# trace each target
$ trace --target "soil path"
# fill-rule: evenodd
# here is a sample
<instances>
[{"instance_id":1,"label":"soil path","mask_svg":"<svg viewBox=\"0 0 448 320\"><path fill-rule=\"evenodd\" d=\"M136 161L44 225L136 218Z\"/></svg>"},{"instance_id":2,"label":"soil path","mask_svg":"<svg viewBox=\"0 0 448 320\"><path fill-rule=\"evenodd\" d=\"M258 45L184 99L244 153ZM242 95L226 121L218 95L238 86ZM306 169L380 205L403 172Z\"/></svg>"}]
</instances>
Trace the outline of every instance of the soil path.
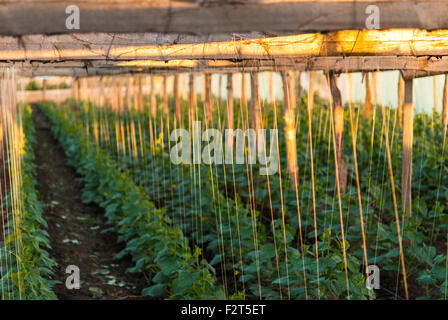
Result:
<instances>
[{"instance_id":1,"label":"soil path","mask_svg":"<svg viewBox=\"0 0 448 320\"><path fill-rule=\"evenodd\" d=\"M54 287L58 299L138 299L142 289L147 285L142 273L125 273L126 269L133 266L131 259L116 260L112 259L124 246L117 243L116 234L108 233L102 235L101 230L106 228L103 208L92 205L87 205L81 202L82 185L76 180L77 176L75 170L67 165L65 153L51 134L49 121L34 105L33 110L33 116L36 128L37 142L35 150L37 170L38 190L45 205L44 216L48 224L48 230L52 248L49 252L51 257L59 264L55 269L55 279L62 282ZM65 285L66 280L69 275L65 272L68 265L77 265L80 270L80 289L67 289Z\"/></svg>"}]
</instances>

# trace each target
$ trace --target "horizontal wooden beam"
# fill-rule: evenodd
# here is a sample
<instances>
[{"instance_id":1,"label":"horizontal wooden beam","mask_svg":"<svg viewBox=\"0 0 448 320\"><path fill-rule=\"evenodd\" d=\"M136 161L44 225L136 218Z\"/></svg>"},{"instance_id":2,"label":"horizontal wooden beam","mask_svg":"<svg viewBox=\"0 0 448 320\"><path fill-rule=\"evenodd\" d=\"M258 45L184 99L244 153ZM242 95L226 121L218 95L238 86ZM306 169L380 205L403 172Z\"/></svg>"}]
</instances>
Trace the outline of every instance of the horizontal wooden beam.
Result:
<instances>
[{"instance_id":1,"label":"horizontal wooden beam","mask_svg":"<svg viewBox=\"0 0 448 320\"><path fill-rule=\"evenodd\" d=\"M210 60L200 60L196 61L186 60L173 60L168 64L158 61L129 61L120 66L123 62L115 61L86 61L40 62L36 61L32 62L0 63L0 67L13 65L23 76L40 76L44 75L75 76L80 77L102 75L115 75L129 73L169 74L182 73L201 73L208 72L221 73L263 71L271 71L294 70L303 71L314 70L331 71L339 73L344 73L365 71L398 70L406 71L416 77L429 76L448 72L448 57L424 57L403 56L395 57L381 56L377 57L371 56L351 56L347 57L316 57L280 58L269 60L252 60L234 61L220 60L216 61Z\"/></svg>"},{"instance_id":2,"label":"horizontal wooden beam","mask_svg":"<svg viewBox=\"0 0 448 320\"><path fill-rule=\"evenodd\" d=\"M373 30L349 30L325 33L314 33L265 37L257 33L244 34L243 40L229 40L230 35L202 36L181 36L177 34L162 35L158 34L79 34L44 36L40 35L17 37L8 36L0 37L0 61L27 61L108 60L128 61L133 60L157 60L164 61L184 59L203 60L230 60L261 59L270 60L280 58L350 56L448 56L448 29L435 31L394 29L385 31Z\"/></svg>"},{"instance_id":3,"label":"horizontal wooden beam","mask_svg":"<svg viewBox=\"0 0 448 320\"><path fill-rule=\"evenodd\" d=\"M253 31L266 32L319 32L349 29L366 29L366 9L368 5L375 5L380 9L380 29L399 28L435 29L448 28L448 21L446 15L448 4L445 0L379 0L375 1L359 0L320 0L316 1L304 0L197 0L160 0L152 1L130 0L75 0L71 1L47 0L10 0L0 8L0 33L6 35L47 34L69 33L73 31L66 28L66 8L70 5L77 5L80 10L80 32L123 32L127 33L138 32L172 32L201 34L206 33L245 32Z\"/></svg>"}]
</instances>

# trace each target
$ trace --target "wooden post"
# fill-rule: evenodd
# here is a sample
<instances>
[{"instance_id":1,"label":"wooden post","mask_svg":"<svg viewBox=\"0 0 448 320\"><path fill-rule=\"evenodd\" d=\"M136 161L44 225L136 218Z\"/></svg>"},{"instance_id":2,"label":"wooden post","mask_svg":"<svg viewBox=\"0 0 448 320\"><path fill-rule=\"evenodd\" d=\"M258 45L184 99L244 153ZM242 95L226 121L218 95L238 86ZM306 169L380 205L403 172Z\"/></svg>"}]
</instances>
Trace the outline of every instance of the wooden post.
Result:
<instances>
[{"instance_id":1,"label":"wooden post","mask_svg":"<svg viewBox=\"0 0 448 320\"><path fill-rule=\"evenodd\" d=\"M212 83L212 75L207 73L206 75L205 73L205 111L206 121L210 123L213 123L213 104Z\"/></svg>"},{"instance_id":2,"label":"wooden post","mask_svg":"<svg viewBox=\"0 0 448 320\"><path fill-rule=\"evenodd\" d=\"M138 83L137 87L138 91L138 109L139 111L143 111L144 106L143 97L143 92L142 83L143 79L142 76L138 76L137 79Z\"/></svg>"},{"instance_id":3,"label":"wooden post","mask_svg":"<svg viewBox=\"0 0 448 320\"><path fill-rule=\"evenodd\" d=\"M374 102L373 106L376 107L378 104L379 106L378 91L378 82L377 80L378 72L372 72L372 86L374 94Z\"/></svg>"},{"instance_id":4,"label":"wooden post","mask_svg":"<svg viewBox=\"0 0 448 320\"><path fill-rule=\"evenodd\" d=\"M405 213L409 216L411 216L411 203L412 195L411 197L412 177L412 156L413 134L413 77L405 78L405 98L403 110L403 140L402 163L402 206Z\"/></svg>"},{"instance_id":5,"label":"wooden post","mask_svg":"<svg viewBox=\"0 0 448 320\"><path fill-rule=\"evenodd\" d=\"M176 119L180 125L182 116L181 113L181 107L179 89L179 74L175 74L174 76L173 91L174 99L175 113Z\"/></svg>"},{"instance_id":6,"label":"wooden post","mask_svg":"<svg viewBox=\"0 0 448 320\"><path fill-rule=\"evenodd\" d=\"M241 92L241 103L242 105L246 105L247 103L246 91L247 83L246 74L244 73L242 73Z\"/></svg>"},{"instance_id":7,"label":"wooden post","mask_svg":"<svg viewBox=\"0 0 448 320\"><path fill-rule=\"evenodd\" d=\"M126 109L131 107L131 91L130 93L131 87L131 80L132 80L130 75L127 75L126 78L125 96Z\"/></svg>"},{"instance_id":8,"label":"wooden post","mask_svg":"<svg viewBox=\"0 0 448 320\"><path fill-rule=\"evenodd\" d=\"M155 81L154 76L150 76L150 98L151 110L151 114L153 118L156 118L157 112L157 103L155 93Z\"/></svg>"},{"instance_id":9,"label":"wooden post","mask_svg":"<svg viewBox=\"0 0 448 320\"><path fill-rule=\"evenodd\" d=\"M253 72L250 74L251 82L251 104L250 102L251 122L252 128L256 130L255 131L257 134L258 130L262 128L261 109L259 94L259 88L258 73Z\"/></svg>"},{"instance_id":10,"label":"wooden post","mask_svg":"<svg viewBox=\"0 0 448 320\"><path fill-rule=\"evenodd\" d=\"M138 80L136 76L133 76L131 79L131 85L130 96L132 97L133 103L133 108L136 110L138 110L138 103L137 86L137 82Z\"/></svg>"},{"instance_id":11,"label":"wooden post","mask_svg":"<svg viewBox=\"0 0 448 320\"><path fill-rule=\"evenodd\" d=\"M103 76L100 76L99 81L99 103L98 103L100 107L104 107L104 87Z\"/></svg>"},{"instance_id":12,"label":"wooden post","mask_svg":"<svg viewBox=\"0 0 448 320\"><path fill-rule=\"evenodd\" d=\"M227 74L227 125L228 129L233 129L234 123L234 111L233 90L233 75L234 74L231 73Z\"/></svg>"},{"instance_id":13,"label":"wooden post","mask_svg":"<svg viewBox=\"0 0 448 320\"><path fill-rule=\"evenodd\" d=\"M290 93L295 90L295 80L292 71L284 71L281 73L283 86L283 90L284 108L285 112L284 116L285 122L285 134L287 150L287 160L288 172L293 181L297 182L298 178L297 148L296 143L295 113L295 102L291 99L294 95Z\"/></svg>"},{"instance_id":14,"label":"wooden post","mask_svg":"<svg viewBox=\"0 0 448 320\"><path fill-rule=\"evenodd\" d=\"M448 96L448 76L446 73L445 76L444 86L443 97L443 102L442 121L444 128L446 128L447 124L447 113L448 105L447 107L448 101L447 102Z\"/></svg>"},{"instance_id":15,"label":"wooden post","mask_svg":"<svg viewBox=\"0 0 448 320\"><path fill-rule=\"evenodd\" d=\"M222 104L222 81L223 75L219 75L218 84L218 103L220 107Z\"/></svg>"},{"instance_id":16,"label":"wooden post","mask_svg":"<svg viewBox=\"0 0 448 320\"><path fill-rule=\"evenodd\" d=\"M302 95L303 89L301 85L301 73L300 71L296 71L295 74L296 79L297 79L296 83L296 87L295 91L297 97L298 96L300 97Z\"/></svg>"},{"instance_id":17,"label":"wooden post","mask_svg":"<svg viewBox=\"0 0 448 320\"><path fill-rule=\"evenodd\" d=\"M206 86L206 78L205 74L202 74L201 77L201 99L204 104L205 104Z\"/></svg>"},{"instance_id":18,"label":"wooden post","mask_svg":"<svg viewBox=\"0 0 448 320\"><path fill-rule=\"evenodd\" d=\"M190 74L189 77L189 115L190 121L194 121L195 119L196 102L196 98L194 88L194 74Z\"/></svg>"},{"instance_id":19,"label":"wooden post","mask_svg":"<svg viewBox=\"0 0 448 320\"><path fill-rule=\"evenodd\" d=\"M78 102L81 98L80 93L81 87L80 80L77 78L76 77L75 84L76 90L76 94L75 98Z\"/></svg>"},{"instance_id":20,"label":"wooden post","mask_svg":"<svg viewBox=\"0 0 448 320\"><path fill-rule=\"evenodd\" d=\"M47 80L45 78L43 81L42 87L43 85L42 96L42 101L45 102L46 102L47 98L46 94L47 88L46 89L47 84Z\"/></svg>"},{"instance_id":21,"label":"wooden post","mask_svg":"<svg viewBox=\"0 0 448 320\"><path fill-rule=\"evenodd\" d=\"M308 108L311 109L307 111L311 114L312 114L314 102L314 71L310 71L309 78L309 87L307 99L308 101Z\"/></svg>"},{"instance_id":22,"label":"wooden post","mask_svg":"<svg viewBox=\"0 0 448 320\"><path fill-rule=\"evenodd\" d=\"M400 72L399 76L398 91L398 107L399 125L401 129L402 127L403 121L402 117L403 111L404 97L405 91L404 80Z\"/></svg>"},{"instance_id":23,"label":"wooden post","mask_svg":"<svg viewBox=\"0 0 448 320\"><path fill-rule=\"evenodd\" d=\"M88 101L93 104L95 103L95 93L96 85L95 78L89 78L87 84L88 82L89 92Z\"/></svg>"},{"instance_id":24,"label":"wooden post","mask_svg":"<svg viewBox=\"0 0 448 320\"><path fill-rule=\"evenodd\" d=\"M123 78L119 77L117 79L118 100L118 104L119 112L121 113L123 111L124 107L123 97L122 90L122 79Z\"/></svg>"},{"instance_id":25,"label":"wooden post","mask_svg":"<svg viewBox=\"0 0 448 320\"><path fill-rule=\"evenodd\" d=\"M76 78L72 78L71 88L72 90L72 95L74 98L75 100L77 95L76 89L77 89L75 85Z\"/></svg>"},{"instance_id":26,"label":"wooden post","mask_svg":"<svg viewBox=\"0 0 448 320\"><path fill-rule=\"evenodd\" d=\"M439 111L439 104L438 91L437 76L434 76L433 78L433 82L434 100L434 109L433 111L434 113L438 113Z\"/></svg>"},{"instance_id":27,"label":"wooden post","mask_svg":"<svg viewBox=\"0 0 448 320\"><path fill-rule=\"evenodd\" d=\"M169 113L168 101L167 90L167 76L163 76L163 89L162 87L163 93L162 91L163 99L163 113L164 115L168 115Z\"/></svg>"},{"instance_id":28,"label":"wooden post","mask_svg":"<svg viewBox=\"0 0 448 320\"><path fill-rule=\"evenodd\" d=\"M342 194L345 194L346 190L347 182L347 167L344 158L343 134L344 124L344 110L343 110L341 94L339 88L337 87L336 76L334 73L330 73L329 78L330 83L330 87L333 103L333 110L335 139L335 143L337 163L336 164L339 177L339 183L340 189Z\"/></svg>"},{"instance_id":29,"label":"wooden post","mask_svg":"<svg viewBox=\"0 0 448 320\"><path fill-rule=\"evenodd\" d=\"M268 83L269 97L269 101L272 105L275 101L275 97L273 85L273 72L269 72L268 75Z\"/></svg>"},{"instance_id":30,"label":"wooden post","mask_svg":"<svg viewBox=\"0 0 448 320\"><path fill-rule=\"evenodd\" d=\"M372 102L371 89L370 84L369 73L365 72L364 71L365 87L366 91L365 96L365 100L364 117L366 120L370 119L371 114Z\"/></svg>"}]
</instances>

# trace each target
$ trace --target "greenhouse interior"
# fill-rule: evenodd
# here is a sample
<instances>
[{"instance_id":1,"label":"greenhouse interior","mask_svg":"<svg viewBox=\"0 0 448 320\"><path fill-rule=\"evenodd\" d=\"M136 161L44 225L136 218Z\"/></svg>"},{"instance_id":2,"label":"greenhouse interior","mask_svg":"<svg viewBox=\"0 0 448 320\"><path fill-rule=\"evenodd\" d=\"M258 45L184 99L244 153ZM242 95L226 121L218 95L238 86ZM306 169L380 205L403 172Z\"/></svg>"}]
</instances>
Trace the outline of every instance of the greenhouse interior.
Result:
<instances>
[{"instance_id":1,"label":"greenhouse interior","mask_svg":"<svg viewBox=\"0 0 448 320\"><path fill-rule=\"evenodd\" d=\"M448 296L448 151L447 143L448 75L448 1L386 0L377 1L351 0L173 0L29 1L11 0L0 11L0 300L146 300L163 304L162 300L244 300L251 303L272 300L446 300Z\"/></svg>"}]
</instances>

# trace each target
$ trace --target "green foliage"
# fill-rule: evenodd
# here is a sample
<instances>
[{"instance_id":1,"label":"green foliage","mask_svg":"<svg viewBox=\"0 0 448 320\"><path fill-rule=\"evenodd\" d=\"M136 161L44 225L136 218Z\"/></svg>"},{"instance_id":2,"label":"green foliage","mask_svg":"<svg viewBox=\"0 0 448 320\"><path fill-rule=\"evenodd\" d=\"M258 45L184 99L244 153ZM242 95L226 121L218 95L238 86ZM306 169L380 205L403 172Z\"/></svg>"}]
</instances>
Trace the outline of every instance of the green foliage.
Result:
<instances>
[{"instance_id":1,"label":"green foliage","mask_svg":"<svg viewBox=\"0 0 448 320\"><path fill-rule=\"evenodd\" d=\"M201 256L201 250L197 247L192 254L187 240L178 226L173 224L164 210L155 208L154 203L150 201L142 188L137 186L129 175L121 171L113 160L104 152L95 147L86 136L81 123L77 121L76 114L52 104L39 105L52 122L52 131L66 152L70 165L76 167L84 185L83 202L95 202L105 209L105 214L112 229L119 234L119 240L125 242L126 246L124 250L118 254L116 258L120 258L130 254L135 264L128 272L144 272L148 275L153 277L153 285L143 290L142 295L163 296L172 299L207 299L222 298L222 289L215 285L216 280L215 271Z\"/></svg>"},{"instance_id":2,"label":"green foliage","mask_svg":"<svg viewBox=\"0 0 448 320\"><path fill-rule=\"evenodd\" d=\"M52 269L57 263L49 257L47 250L50 246L48 233L44 229L47 225L43 216L43 207L36 189L36 176L34 159L35 131L31 116L32 111L28 105L23 105L22 110L22 121L24 136L24 142L21 172L22 176L20 190L22 197L20 215L15 216L17 228L9 224L5 226L7 242L0 242L1 262L3 276L0 280L0 292L2 299L57 299L52 288L58 281L50 280L53 274ZM13 218L9 217L8 221L12 224ZM20 210L16 206L16 214Z\"/></svg>"}]
</instances>

